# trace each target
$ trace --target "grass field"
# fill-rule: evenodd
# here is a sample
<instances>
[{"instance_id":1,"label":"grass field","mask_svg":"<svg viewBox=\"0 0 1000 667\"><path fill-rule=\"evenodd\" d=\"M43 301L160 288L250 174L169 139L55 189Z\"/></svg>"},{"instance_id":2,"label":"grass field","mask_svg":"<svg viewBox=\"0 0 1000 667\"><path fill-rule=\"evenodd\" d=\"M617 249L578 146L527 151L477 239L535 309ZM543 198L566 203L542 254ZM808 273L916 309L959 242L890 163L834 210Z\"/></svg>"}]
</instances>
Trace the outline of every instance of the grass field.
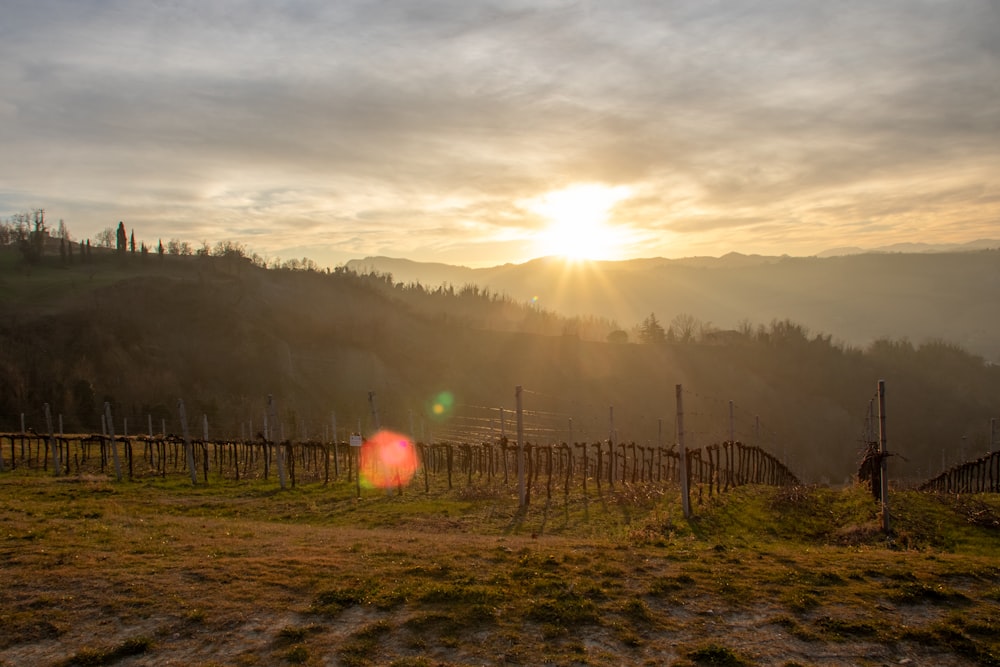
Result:
<instances>
[{"instance_id":1,"label":"grass field","mask_svg":"<svg viewBox=\"0 0 1000 667\"><path fill-rule=\"evenodd\" d=\"M675 493L629 486L519 511L515 496L475 484L455 491L409 488L402 496L369 490L358 501L352 484L304 485L281 492L276 484L216 481L196 488L173 479L118 483L94 476L56 478L27 471L0 473L0 665L621 665L1000 665L1000 497L977 496L954 499L903 491L892 495L894 535L881 534L875 505L864 490L746 488L694 505L695 519L683 519Z\"/></svg>"}]
</instances>

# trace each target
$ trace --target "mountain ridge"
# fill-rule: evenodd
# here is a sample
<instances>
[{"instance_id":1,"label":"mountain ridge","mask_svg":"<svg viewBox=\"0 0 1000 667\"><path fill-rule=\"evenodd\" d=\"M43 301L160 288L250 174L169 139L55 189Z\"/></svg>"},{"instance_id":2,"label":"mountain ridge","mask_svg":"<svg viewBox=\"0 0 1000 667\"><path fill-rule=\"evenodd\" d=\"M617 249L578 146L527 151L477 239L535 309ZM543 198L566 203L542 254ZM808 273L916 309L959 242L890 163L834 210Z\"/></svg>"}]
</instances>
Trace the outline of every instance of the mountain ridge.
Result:
<instances>
[{"instance_id":1,"label":"mountain ridge","mask_svg":"<svg viewBox=\"0 0 1000 667\"><path fill-rule=\"evenodd\" d=\"M1000 363L1000 281L1000 250L981 249L958 252L896 253L873 252L825 257L762 256L731 253L718 258L702 257L674 260L655 258L614 262L569 262L551 257L487 268L471 268L378 257L348 262L349 270L390 274L394 282L457 286L474 285L568 316L592 315L611 319L625 329L636 326L652 313L666 323L683 314L715 328L736 329L748 321L757 323L788 319L852 345L864 347L881 338L952 342L995 363Z\"/></svg>"}]
</instances>

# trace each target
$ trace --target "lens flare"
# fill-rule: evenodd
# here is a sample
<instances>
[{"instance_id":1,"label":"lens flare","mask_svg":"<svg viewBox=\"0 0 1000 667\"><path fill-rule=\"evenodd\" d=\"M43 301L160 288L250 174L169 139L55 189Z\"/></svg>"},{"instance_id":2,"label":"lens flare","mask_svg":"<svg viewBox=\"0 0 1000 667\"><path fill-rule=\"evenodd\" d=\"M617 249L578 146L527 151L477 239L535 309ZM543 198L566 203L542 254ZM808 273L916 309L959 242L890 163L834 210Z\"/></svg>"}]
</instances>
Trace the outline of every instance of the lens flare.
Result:
<instances>
[{"instance_id":1,"label":"lens flare","mask_svg":"<svg viewBox=\"0 0 1000 667\"><path fill-rule=\"evenodd\" d=\"M360 452L360 478L362 485L368 488L380 488L385 489L408 484L419 467L419 458L414 445L407 436L383 429L364 442Z\"/></svg>"},{"instance_id":2,"label":"lens flare","mask_svg":"<svg viewBox=\"0 0 1000 667\"><path fill-rule=\"evenodd\" d=\"M429 415L436 420L443 420L450 414L454 406L455 400L454 395L448 391L442 391L431 399L428 409Z\"/></svg>"}]
</instances>

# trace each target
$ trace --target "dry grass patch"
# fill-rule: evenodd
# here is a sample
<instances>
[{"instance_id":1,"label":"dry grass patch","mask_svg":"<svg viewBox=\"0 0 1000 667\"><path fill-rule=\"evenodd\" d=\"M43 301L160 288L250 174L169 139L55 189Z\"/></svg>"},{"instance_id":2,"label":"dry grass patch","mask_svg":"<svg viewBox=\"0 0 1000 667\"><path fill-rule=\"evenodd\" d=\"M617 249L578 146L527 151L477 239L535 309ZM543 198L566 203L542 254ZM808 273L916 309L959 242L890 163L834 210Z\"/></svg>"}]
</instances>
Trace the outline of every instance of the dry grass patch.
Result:
<instances>
[{"instance_id":1,"label":"dry grass patch","mask_svg":"<svg viewBox=\"0 0 1000 667\"><path fill-rule=\"evenodd\" d=\"M980 554L989 538L966 533L970 551L900 550L881 543L840 547L832 529L808 528L827 539L749 535L731 519L746 513L762 523L769 508L806 503L809 492L769 500L764 491L747 491L701 508L702 518L689 526L673 521L670 534L648 538L677 508L634 492L636 505L627 509L634 533L622 526L624 492L588 503L589 520L573 506L558 535L537 530L553 524L554 508L539 507L520 514L505 498L435 497L373 497L357 501L341 487L280 492L220 484L218 488L56 481L49 477L0 477L0 551L7 585L0 587L0 665L67 664L72 660L136 661L125 653L146 637L141 660L150 663L262 665L266 664L343 665L555 664L578 665L659 664L838 664L802 655L831 653L862 664L874 645L887 662L898 651L944 665L989 664L998 650L1000 571L993 556ZM822 497L830 516L852 515L857 498ZM993 530L969 525L953 512L961 525L948 531ZM447 520L426 531L434 515Z\"/></svg>"}]
</instances>

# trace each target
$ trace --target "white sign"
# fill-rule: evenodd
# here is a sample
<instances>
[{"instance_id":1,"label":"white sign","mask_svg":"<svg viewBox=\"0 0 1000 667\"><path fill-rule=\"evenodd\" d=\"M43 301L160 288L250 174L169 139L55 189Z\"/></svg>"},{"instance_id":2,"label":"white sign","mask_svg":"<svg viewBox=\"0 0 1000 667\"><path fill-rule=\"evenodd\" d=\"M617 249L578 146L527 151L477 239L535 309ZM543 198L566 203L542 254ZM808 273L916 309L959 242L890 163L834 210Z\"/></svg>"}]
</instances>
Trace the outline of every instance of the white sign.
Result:
<instances>
[{"instance_id":1,"label":"white sign","mask_svg":"<svg viewBox=\"0 0 1000 667\"><path fill-rule=\"evenodd\" d=\"M350 435L350 446L355 447L361 447L363 443L363 439L361 435L355 434Z\"/></svg>"}]
</instances>

